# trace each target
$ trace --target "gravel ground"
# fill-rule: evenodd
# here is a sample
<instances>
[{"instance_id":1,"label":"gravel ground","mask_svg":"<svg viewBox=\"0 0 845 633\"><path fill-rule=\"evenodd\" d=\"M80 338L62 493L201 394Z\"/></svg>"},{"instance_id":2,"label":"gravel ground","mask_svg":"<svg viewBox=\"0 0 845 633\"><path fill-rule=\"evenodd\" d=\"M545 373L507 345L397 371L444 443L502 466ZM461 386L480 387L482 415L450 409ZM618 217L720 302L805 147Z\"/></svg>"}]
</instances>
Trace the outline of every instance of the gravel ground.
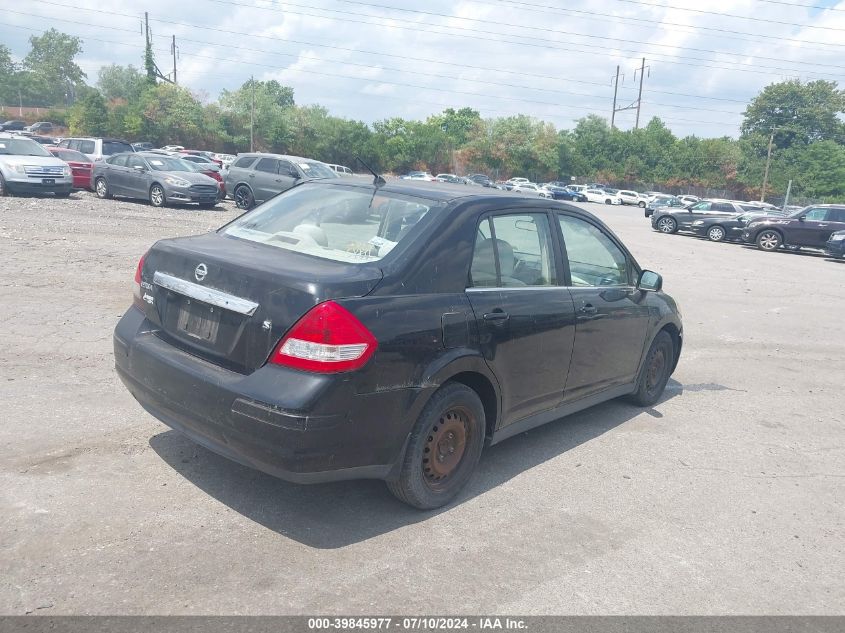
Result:
<instances>
[{"instance_id":1,"label":"gravel ground","mask_svg":"<svg viewBox=\"0 0 845 633\"><path fill-rule=\"evenodd\" d=\"M845 604L845 423L845 265L817 255L761 252L745 247L653 233L639 209L589 206L620 234L644 266L664 273L665 288L679 300L685 318L685 352L663 401L647 411L614 401L511 439L485 452L478 475L455 505L424 514L395 502L380 482L347 482L308 487L289 484L231 463L191 443L144 413L118 381L113 369L111 330L131 301L131 281L138 258L155 239L210 230L237 215L229 202L212 211L152 208L144 203L99 200L83 192L67 200L0 198L0 444L0 612L12 614L379 613L834 614Z\"/></svg>"}]
</instances>

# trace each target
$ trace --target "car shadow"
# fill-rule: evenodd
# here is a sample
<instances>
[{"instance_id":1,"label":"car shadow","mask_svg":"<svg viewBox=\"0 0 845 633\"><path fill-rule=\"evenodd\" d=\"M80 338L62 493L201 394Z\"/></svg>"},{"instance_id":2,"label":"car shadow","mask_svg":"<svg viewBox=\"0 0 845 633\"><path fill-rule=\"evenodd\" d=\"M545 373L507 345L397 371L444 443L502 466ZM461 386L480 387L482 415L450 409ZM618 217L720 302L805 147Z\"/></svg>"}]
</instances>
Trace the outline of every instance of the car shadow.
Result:
<instances>
[{"instance_id":1,"label":"car shadow","mask_svg":"<svg viewBox=\"0 0 845 633\"><path fill-rule=\"evenodd\" d=\"M811 247L803 247L799 250L795 250L781 247L777 249L774 253L787 254L795 256L800 256L822 258L828 258L831 257L821 250L812 250ZM743 243L742 246L747 249L755 251L760 251L755 245Z\"/></svg>"},{"instance_id":2,"label":"car shadow","mask_svg":"<svg viewBox=\"0 0 845 633\"><path fill-rule=\"evenodd\" d=\"M176 431L169 430L151 437L148 444L172 468L204 492L249 519L279 534L318 549L335 549L366 540L405 526L422 522L476 497L541 464L599 436L627 422L644 411L656 419L664 416L653 407L645 410L618 398L521 434L491 447L485 447L477 472L467 487L451 504L433 511L420 511L401 503L391 495L382 481L370 480L347 481L306 486L290 483L233 462L196 444ZM684 386L671 379L659 404L683 393ZM722 385L706 385L710 388L723 389Z\"/></svg>"}]
</instances>

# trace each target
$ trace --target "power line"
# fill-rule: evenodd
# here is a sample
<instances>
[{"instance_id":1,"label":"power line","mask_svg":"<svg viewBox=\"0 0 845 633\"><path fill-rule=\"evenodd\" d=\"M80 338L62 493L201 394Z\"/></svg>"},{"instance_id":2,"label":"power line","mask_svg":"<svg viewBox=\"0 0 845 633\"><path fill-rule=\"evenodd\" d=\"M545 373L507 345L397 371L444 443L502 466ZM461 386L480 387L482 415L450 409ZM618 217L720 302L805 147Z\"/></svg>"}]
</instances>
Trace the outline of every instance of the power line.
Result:
<instances>
[{"instance_id":1,"label":"power line","mask_svg":"<svg viewBox=\"0 0 845 633\"><path fill-rule=\"evenodd\" d=\"M592 45L579 42L575 45L601 50L600 52L556 46L556 40L545 39L532 36L446 25L426 25L472 33L479 33L487 35L496 35L526 39L530 37L532 41L526 42L499 39L432 30L428 28L420 28L419 25L410 26L388 23L370 22L341 17L275 8L250 5L230 0L210 0L220 4L240 6L258 10L271 11L327 19L349 23L358 23L388 28L438 34L494 42L498 44L506 43L535 48L541 48L596 55L606 58L608 46ZM841 74L818 71L766 66L752 63L716 60L663 53L649 52L649 57L660 55L667 58L659 61L681 65L762 74L770 74L757 69L773 70L779 73L824 75L838 78ZM285 5L298 7L350 16L366 17L380 20L387 19L376 15L301 5L285 1ZM728 67L686 62L677 60L688 60L696 62L711 62L733 64ZM618 48L619 51L642 57L643 51ZM808 64L813 63L797 61L791 63ZM717 51L718 55L731 53ZM737 68L737 66L746 66L751 68ZM451 19L456 16L446 16Z\"/></svg>"},{"instance_id":2,"label":"power line","mask_svg":"<svg viewBox=\"0 0 845 633\"><path fill-rule=\"evenodd\" d=\"M250 47L236 46L229 44L221 44L188 38L180 38L182 42L188 42L201 45L221 48L241 50L256 53L260 53L297 59L307 59L335 64L353 66L384 71L406 73L405 69L334 59L328 59L317 57L304 57L299 54L270 51ZM427 76L439 79L443 78L509 88L525 89L563 95L602 98L606 96L598 94L568 91L548 88L541 88L518 84L498 82L482 79L473 79L440 73L431 73L414 70L415 75ZM741 112L686 105L647 101L651 105L686 110L713 112L739 116ZM540 103L562 107L575 107L547 102L517 99L531 103ZM132 32L128 29L119 29L110 26L94 24L85 24L89 26ZM498 97L494 95L483 95L497 98L516 99L512 97ZM158 72L159 77L167 81L171 80ZM154 35L154 37L170 38L172 36ZM83 23L67 20L61 20L77 24ZM173 53L172 44L169 52ZM240 60L228 60L237 62Z\"/></svg>"},{"instance_id":3,"label":"power line","mask_svg":"<svg viewBox=\"0 0 845 633\"><path fill-rule=\"evenodd\" d=\"M641 0L615 0L618 2L655 7L665 9L671 9L703 14L713 15L757 22L776 24L788 26L796 26L794 22L789 22L727 13L714 11L654 3ZM845 28L811 25L799 25L804 28L832 31L845 31Z\"/></svg>"},{"instance_id":4,"label":"power line","mask_svg":"<svg viewBox=\"0 0 845 633\"><path fill-rule=\"evenodd\" d=\"M845 9L834 7L828 7L816 5L805 5L803 4L786 2L781 0L757 0L760 2L765 2L767 3L781 5L805 9L815 9L829 11L845 11Z\"/></svg>"},{"instance_id":5,"label":"power line","mask_svg":"<svg viewBox=\"0 0 845 633\"><path fill-rule=\"evenodd\" d=\"M654 46L699 52L719 54L724 54L725 51L667 44L660 44L628 38L617 38L600 35L585 34L577 31L568 31L543 27L539 27L510 23L509 27L552 33L560 35L566 35L606 41L617 41ZM382 9L386 9L404 12L479 23L494 24L502 23L490 20L460 16L452 16L434 12L415 9L409 9L357 0L335 0L338 2ZM792 61L799 64L845 69L845 66L833 64L824 64L812 62ZM765 57L754 54L754 58L770 61L783 62L783 58ZM227 0L218 0L223 3Z\"/></svg>"},{"instance_id":6,"label":"power line","mask_svg":"<svg viewBox=\"0 0 845 633\"><path fill-rule=\"evenodd\" d=\"M580 19L588 19L616 23L621 19L627 22L642 22L647 24L649 28L667 31L666 26L671 26L677 28L692 29L692 33L703 30L735 35L747 35L757 39L740 38L729 35L721 35L722 38L755 43L762 43L759 38L800 44L802 50L824 52L835 52L831 49L810 47L805 46L806 40L759 33L753 33L709 26L662 21L657 25L652 18L640 18L633 16L620 16L606 13L524 2L517 0L466 0L475 4L480 4L488 6L502 6L494 2L504 3L508 6L521 6L528 7L535 11L552 15L573 14ZM845 47L845 44L825 42L818 45L838 48ZM684 33L691 33L687 29Z\"/></svg>"},{"instance_id":7,"label":"power line","mask_svg":"<svg viewBox=\"0 0 845 633\"><path fill-rule=\"evenodd\" d=\"M580 53L607 58L607 47L578 43L579 46L600 49L601 52L551 45L556 41L533 37L531 42L525 42L459 34L422 28L418 26L407 26L374 22L287 10L283 13L326 19L348 23L358 23L368 25L421 32L493 42L497 44L508 43L521 46ZM692 63L675 60L712 61L700 58L668 55L664 53L655 53L649 56L659 55L670 58L659 60L667 63L702 68L757 74L769 76L786 74L791 76L810 75L821 75L839 78L841 74L790 68L782 68L748 63L713 60L719 63L734 64L729 67L698 63ZM256 37L262 36L199 25L157 18L157 22L199 29ZM278 9L249 5L227 0L210 0L217 3L248 7L252 9L270 11L279 11ZM525 36L446 26L448 28L465 31L525 38L530 36ZM376 16L326 9L317 9L336 13L382 19ZM135 18L133 15L103 10L81 9L83 10ZM45 0L41 0L41 4L46 4L79 10L80 8ZM751 69L737 68L737 65L753 67ZM534 43L538 40L547 44ZM58 19L50 15L48 19ZM9 12L33 15L14 11ZM618 49L624 53L627 49Z\"/></svg>"}]
</instances>

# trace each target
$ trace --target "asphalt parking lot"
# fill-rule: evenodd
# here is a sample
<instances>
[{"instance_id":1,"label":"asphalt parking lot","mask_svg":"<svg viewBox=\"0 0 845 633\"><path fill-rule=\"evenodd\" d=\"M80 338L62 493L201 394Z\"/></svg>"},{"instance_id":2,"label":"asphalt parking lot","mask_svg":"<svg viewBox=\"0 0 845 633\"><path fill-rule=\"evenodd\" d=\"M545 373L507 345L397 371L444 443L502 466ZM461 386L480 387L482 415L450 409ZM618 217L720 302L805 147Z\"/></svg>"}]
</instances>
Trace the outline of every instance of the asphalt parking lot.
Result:
<instances>
[{"instance_id":1,"label":"asphalt parking lot","mask_svg":"<svg viewBox=\"0 0 845 633\"><path fill-rule=\"evenodd\" d=\"M0 444L0 612L12 614L297 614L301 613L726 614L837 614L845 603L845 296L845 264L820 255L760 252L747 247L655 233L639 209L587 205L621 236L643 266L663 273L665 289L679 300L685 323L685 350L663 401L646 411L616 400L509 440L486 451L475 479L454 505L425 514L396 502L381 482L347 482L308 487L286 483L227 461L190 442L146 414L121 385L113 370L111 330L131 301L131 281L138 258L155 239L212 230L236 214L230 203L215 210L155 209L143 203L98 200L90 194L76 194L69 200L0 198Z\"/></svg>"}]
</instances>

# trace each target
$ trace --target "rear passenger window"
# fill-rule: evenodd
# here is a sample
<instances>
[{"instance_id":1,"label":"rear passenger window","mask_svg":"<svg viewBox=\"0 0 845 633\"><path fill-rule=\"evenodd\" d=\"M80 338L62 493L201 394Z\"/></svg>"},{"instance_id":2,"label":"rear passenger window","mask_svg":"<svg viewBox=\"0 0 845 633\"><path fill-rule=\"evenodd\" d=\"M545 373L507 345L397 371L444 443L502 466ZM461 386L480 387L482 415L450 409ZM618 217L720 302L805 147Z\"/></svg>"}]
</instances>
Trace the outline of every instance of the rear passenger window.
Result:
<instances>
[{"instance_id":1,"label":"rear passenger window","mask_svg":"<svg viewBox=\"0 0 845 633\"><path fill-rule=\"evenodd\" d=\"M829 214L828 219L829 221L845 223L845 209L829 209Z\"/></svg>"},{"instance_id":2,"label":"rear passenger window","mask_svg":"<svg viewBox=\"0 0 845 633\"><path fill-rule=\"evenodd\" d=\"M258 157L241 157L234 162L232 166L240 168L248 168L252 166L256 161Z\"/></svg>"},{"instance_id":3,"label":"rear passenger window","mask_svg":"<svg viewBox=\"0 0 845 633\"><path fill-rule=\"evenodd\" d=\"M586 221L570 216L558 216L564 241L573 286L616 286L629 284L627 259L622 251L601 229Z\"/></svg>"},{"instance_id":4,"label":"rear passenger window","mask_svg":"<svg viewBox=\"0 0 845 633\"><path fill-rule=\"evenodd\" d=\"M277 166L278 162L276 159L268 158L261 158L255 167L255 170L258 171L270 173L277 173Z\"/></svg>"},{"instance_id":5,"label":"rear passenger window","mask_svg":"<svg viewBox=\"0 0 845 633\"><path fill-rule=\"evenodd\" d=\"M494 216L483 221L479 226L471 269L471 285L475 287L506 287L549 286L557 283L552 251L549 225L547 215L538 213Z\"/></svg>"},{"instance_id":6,"label":"rear passenger window","mask_svg":"<svg viewBox=\"0 0 845 633\"><path fill-rule=\"evenodd\" d=\"M728 212L732 213L735 212L733 205L726 203L713 203L711 210L715 211L724 212Z\"/></svg>"},{"instance_id":7,"label":"rear passenger window","mask_svg":"<svg viewBox=\"0 0 845 633\"><path fill-rule=\"evenodd\" d=\"M78 143L78 147L74 148L83 153L88 154L93 154L95 151L95 142L92 140L79 140Z\"/></svg>"}]
</instances>

